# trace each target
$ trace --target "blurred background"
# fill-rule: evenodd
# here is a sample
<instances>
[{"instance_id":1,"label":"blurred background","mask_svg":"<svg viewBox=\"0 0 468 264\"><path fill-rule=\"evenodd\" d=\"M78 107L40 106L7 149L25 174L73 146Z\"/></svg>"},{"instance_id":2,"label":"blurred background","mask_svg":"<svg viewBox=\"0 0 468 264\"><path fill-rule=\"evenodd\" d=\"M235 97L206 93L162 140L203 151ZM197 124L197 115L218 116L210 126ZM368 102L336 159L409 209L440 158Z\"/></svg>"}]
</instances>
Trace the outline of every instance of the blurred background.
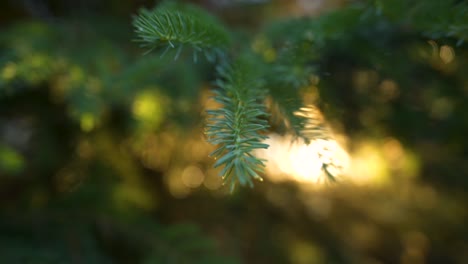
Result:
<instances>
[{"instance_id":1,"label":"blurred background","mask_svg":"<svg viewBox=\"0 0 468 264\"><path fill-rule=\"evenodd\" d=\"M273 132L269 139L270 149L257 154L269 160L263 182L258 182L253 189L240 187L232 195L218 176L209 153L214 150L203 134L205 110L213 106L210 92L215 70L207 61L178 63L170 56L147 53L133 41L132 17L142 7L152 8L158 2L141 0L125 1L5 0L0 3L0 263L389 263L468 263L467 189L468 185L468 48L468 7L464 1L226 0L207 0L191 1L217 16L232 31L250 41L253 50L267 59L275 55L262 33L273 21L304 18L318 21L321 32L303 31L317 38L316 55L311 84L304 88L304 102L315 105L333 134L333 141L314 141L309 146ZM339 167L337 182L324 181L324 156ZM292 25L278 36L286 39L298 29ZM328 153L319 153L324 143Z\"/></svg>"}]
</instances>

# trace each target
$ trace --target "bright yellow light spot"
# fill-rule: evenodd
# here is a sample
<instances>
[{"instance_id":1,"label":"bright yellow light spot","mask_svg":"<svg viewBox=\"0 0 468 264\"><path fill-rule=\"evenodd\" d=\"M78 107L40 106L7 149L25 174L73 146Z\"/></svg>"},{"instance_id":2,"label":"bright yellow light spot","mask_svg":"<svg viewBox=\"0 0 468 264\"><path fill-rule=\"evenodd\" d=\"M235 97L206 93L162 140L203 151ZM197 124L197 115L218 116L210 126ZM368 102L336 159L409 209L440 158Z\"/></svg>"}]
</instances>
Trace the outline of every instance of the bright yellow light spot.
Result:
<instances>
[{"instance_id":1,"label":"bright yellow light spot","mask_svg":"<svg viewBox=\"0 0 468 264\"><path fill-rule=\"evenodd\" d=\"M17 71L17 67L16 64L9 62L3 69L2 74L2 78L7 81L13 79L15 76Z\"/></svg>"},{"instance_id":2,"label":"bright yellow light spot","mask_svg":"<svg viewBox=\"0 0 468 264\"><path fill-rule=\"evenodd\" d=\"M255 155L266 160L266 175L273 181L295 181L301 183L312 183L316 185L324 182L328 173L343 180L355 183L359 185L388 185L398 179L408 179L418 175L420 169L418 157L406 150L396 138L389 138L381 141L365 141L354 143L355 147L352 153L346 152L335 139L325 140L321 139L313 140L308 146L301 140L295 140L290 136L280 136L276 134L271 134L265 143L270 145L269 149L255 151Z\"/></svg>"},{"instance_id":3,"label":"bright yellow light spot","mask_svg":"<svg viewBox=\"0 0 468 264\"><path fill-rule=\"evenodd\" d=\"M81 114L80 123L81 129L86 132L88 132L94 129L96 124L96 121L94 115L90 113L86 113L82 115Z\"/></svg>"},{"instance_id":4,"label":"bright yellow light spot","mask_svg":"<svg viewBox=\"0 0 468 264\"><path fill-rule=\"evenodd\" d=\"M148 125L153 126L158 126L162 121L163 112L163 108L160 96L151 91L144 91L136 96L135 101L134 99L132 110L134 115L136 119Z\"/></svg>"},{"instance_id":5,"label":"bright yellow light spot","mask_svg":"<svg viewBox=\"0 0 468 264\"><path fill-rule=\"evenodd\" d=\"M364 143L357 147L357 151L353 153L350 170L351 177L354 182L361 184L367 184L371 183L384 184L388 183L390 174L388 169L386 159L382 155L379 146L369 143Z\"/></svg>"},{"instance_id":6,"label":"bright yellow light spot","mask_svg":"<svg viewBox=\"0 0 468 264\"><path fill-rule=\"evenodd\" d=\"M452 47L446 45L442 45L444 46L440 47L439 55L444 64L448 64L453 61L453 60L455 57L455 53Z\"/></svg>"},{"instance_id":7,"label":"bright yellow light spot","mask_svg":"<svg viewBox=\"0 0 468 264\"><path fill-rule=\"evenodd\" d=\"M19 173L23 169L25 165L25 161L22 155L13 149L6 146L1 146L0 144L0 175L2 171L8 173Z\"/></svg>"},{"instance_id":8,"label":"bright yellow light spot","mask_svg":"<svg viewBox=\"0 0 468 264\"><path fill-rule=\"evenodd\" d=\"M313 144L308 145L303 145L295 146L290 149L290 155L288 156L289 162L281 164L280 167L284 172L292 172L299 179L307 181L317 181L321 173L322 164L319 158L317 149L316 151Z\"/></svg>"},{"instance_id":9,"label":"bright yellow light spot","mask_svg":"<svg viewBox=\"0 0 468 264\"><path fill-rule=\"evenodd\" d=\"M395 138L386 138L383 142L375 141L364 141L356 144L355 151L351 155L351 165L346 175L355 183L364 185L371 184L384 185L392 183L397 179L411 178L418 175L419 171L419 161L416 156L404 148L402 144Z\"/></svg>"},{"instance_id":10,"label":"bright yellow light spot","mask_svg":"<svg viewBox=\"0 0 468 264\"><path fill-rule=\"evenodd\" d=\"M290 136L281 136L273 134L264 142L270 145L269 149L256 151L256 155L267 160L266 167L267 174L272 180L277 181L294 180L300 182L317 183L325 176L324 168L333 176L338 176L347 167L349 158L347 153L339 145L335 140L314 140L309 145L305 144L303 140L295 140Z\"/></svg>"}]
</instances>

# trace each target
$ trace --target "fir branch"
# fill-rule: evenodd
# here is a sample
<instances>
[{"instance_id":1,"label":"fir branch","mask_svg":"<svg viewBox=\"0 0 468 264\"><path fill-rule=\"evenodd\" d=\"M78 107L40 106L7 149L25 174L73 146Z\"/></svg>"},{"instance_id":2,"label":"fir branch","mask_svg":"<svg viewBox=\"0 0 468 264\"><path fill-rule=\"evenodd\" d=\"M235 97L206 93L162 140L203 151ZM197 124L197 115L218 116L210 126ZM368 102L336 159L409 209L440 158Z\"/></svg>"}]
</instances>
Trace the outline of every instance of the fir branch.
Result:
<instances>
[{"instance_id":1,"label":"fir branch","mask_svg":"<svg viewBox=\"0 0 468 264\"><path fill-rule=\"evenodd\" d=\"M279 133L283 135L289 133L296 137L300 137L300 133L304 125L304 119L295 115L294 113L301 108L302 104L302 100L299 98L292 97L289 95L282 97L281 95L289 94L285 90L281 91L275 91L270 90L270 99L268 105L269 112L271 112L270 122L274 128L275 132Z\"/></svg>"},{"instance_id":2,"label":"fir branch","mask_svg":"<svg viewBox=\"0 0 468 264\"><path fill-rule=\"evenodd\" d=\"M377 1L367 9L367 13L386 17L391 21L405 25L406 28L411 28L415 29L425 36L432 39L453 38L457 40L457 45L461 45L468 40L468 3L465 1L456 1L452 0L444 1L435 0L417 1L396 0L394 1ZM400 16L405 12L405 17Z\"/></svg>"},{"instance_id":3,"label":"fir branch","mask_svg":"<svg viewBox=\"0 0 468 264\"><path fill-rule=\"evenodd\" d=\"M134 19L133 25L138 36L137 41L141 42L145 46L150 48L150 51L156 48L165 48L162 54L163 55L170 50L176 50L175 60L177 59L185 46L193 48L193 57L196 62L199 52L204 53L208 60L212 61L216 55L220 55L229 42L229 36L226 30L222 27L220 22L208 13L194 6L189 5L163 4L161 7L151 10L142 9L138 15Z\"/></svg>"},{"instance_id":4,"label":"fir branch","mask_svg":"<svg viewBox=\"0 0 468 264\"><path fill-rule=\"evenodd\" d=\"M260 133L269 127L266 117L265 107L262 102L265 97L265 94L258 83L258 79L250 75L254 70L244 63L239 63L232 67L219 67L218 72L221 78L216 81L220 89L216 91L214 99L223 106L221 108L207 111L209 115L206 134L209 142L220 146L210 154L217 159L214 167L224 166L220 173L226 183L230 185L232 191L236 184L253 186L252 179L262 180L258 173L263 171L264 166L263 161L252 154L255 149L268 148L267 144L260 142L268 137Z\"/></svg>"},{"instance_id":5,"label":"fir branch","mask_svg":"<svg viewBox=\"0 0 468 264\"><path fill-rule=\"evenodd\" d=\"M299 125L295 124L292 125L296 125L295 130L298 131L298 136L302 137L308 144L310 141L319 139L328 140L332 138L330 129L325 121L324 117L320 111L316 106L310 105L308 106L302 107L297 111L292 114L299 120Z\"/></svg>"},{"instance_id":6,"label":"fir branch","mask_svg":"<svg viewBox=\"0 0 468 264\"><path fill-rule=\"evenodd\" d=\"M327 140L332 138L330 130L322 114L318 108L312 105L306 106L303 105L301 98L291 96L291 92L288 92L289 96L282 97L277 93L270 93L272 96L269 106L272 115L271 122L275 125L277 132L284 134L288 133L297 138L302 138L307 145L313 140L322 139Z\"/></svg>"}]
</instances>

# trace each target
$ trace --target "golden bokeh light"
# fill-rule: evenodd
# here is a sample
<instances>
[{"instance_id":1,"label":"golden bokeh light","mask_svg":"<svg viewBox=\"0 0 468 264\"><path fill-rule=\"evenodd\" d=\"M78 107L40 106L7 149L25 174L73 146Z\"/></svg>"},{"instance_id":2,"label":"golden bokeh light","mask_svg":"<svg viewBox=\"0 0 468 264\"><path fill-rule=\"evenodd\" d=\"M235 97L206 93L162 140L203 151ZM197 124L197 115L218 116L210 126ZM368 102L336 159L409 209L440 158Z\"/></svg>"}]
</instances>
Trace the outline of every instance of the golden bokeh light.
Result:
<instances>
[{"instance_id":1,"label":"golden bokeh light","mask_svg":"<svg viewBox=\"0 0 468 264\"><path fill-rule=\"evenodd\" d=\"M452 72L457 68L456 57L455 49L448 45L443 45L439 46L437 42L433 40L429 40L428 42L430 46L431 51L429 53L431 54L424 55L422 56L427 58L432 66L437 69L447 73Z\"/></svg>"},{"instance_id":2,"label":"golden bokeh light","mask_svg":"<svg viewBox=\"0 0 468 264\"><path fill-rule=\"evenodd\" d=\"M223 182L222 178L218 175L218 170L212 169L211 169L206 172L206 176L204 180L203 185L209 190L213 191L217 190L222 187Z\"/></svg>"},{"instance_id":3,"label":"golden bokeh light","mask_svg":"<svg viewBox=\"0 0 468 264\"><path fill-rule=\"evenodd\" d=\"M155 127L159 126L163 119L164 111L164 99L162 96L151 90L146 90L137 94L134 100L132 107L132 111L135 117L142 125L146 126Z\"/></svg>"},{"instance_id":4,"label":"golden bokeh light","mask_svg":"<svg viewBox=\"0 0 468 264\"><path fill-rule=\"evenodd\" d=\"M379 74L374 70L359 70L355 72L354 73L352 77L353 85L353 86L356 91L361 94L367 93L371 89L378 84L379 78Z\"/></svg>"},{"instance_id":5,"label":"golden bokeh light","mask_svg":"<svg viewBox=\"0 0 468 264\"><path fill-rule=\"evenodd\" d=\"M361 142L357 142L355 149L351 154L350 166L346 174L351 181L360 185L384 185L389 184L398 179L409 179L419 174L419 162L415 155L405 149L401 143L396 138L388 138L383 140L377 140L373 141L367 140Z\"/></svg>"},{"instance_id":6,"label":"golden bokeh light","mask_svg":"<svg viewBox=\"0 0 468 264\"><path fill-rule=\"evenodd\" d=\"M190 194L191 190L190 188L183 183L181 175L182 175L183 171L179 168L174 168L169 171L165 176L166 183L168 187L169 191L173 197L181 199L186 197Z\"/></svg>"},{"instance_id":7,"label":"golden bokeh light","mask_svg":"<svg viewBox=\"0 0 468 264\"><path fill-rule=\"evenodd\" d=\"M455 56L455 52L453 48L449 46L445 45L444 45L440 47L439 55L443 63L448 64L452 62L454 60Z\"/></svg>"},{"instance_id":8,"label":"golden bokeh light","mask_svg":"<svg viewBox=\"0 0 468 264\"><path fill-rule=\"evenodd\" d=\"M192 165L190 165L185 168L181 176L183 184L188 187L192 188L196 188L200 186L203 183L205 176L201 169L199 167Z\"/></svg>"},{"instance_id":9,"label":"golden bokeh light","mask_svg":"<svg viewBox=\"0 0 468 264\"><path fill-rule=\"evenodd\" d=\"M390 100L394 99L399 96L399 89L398 84L394 81L389 79L385 79L380 83L379 87L381 100L385 102Z\"/></svg>"},{"instance_id":10,"label":"golden bokeh light","mask_svg":"<svg viewBox=\"0 0 468 264\"><path fill-rule=\"evenodd\" d=\"M380 152L378 145L368 142L364 142L359 144L354 152L349 170L350 175L352 175L353 181L359 184L384 184L388 182L389 178L389 172L385 158Z\"/></svg>"}]
</instances>

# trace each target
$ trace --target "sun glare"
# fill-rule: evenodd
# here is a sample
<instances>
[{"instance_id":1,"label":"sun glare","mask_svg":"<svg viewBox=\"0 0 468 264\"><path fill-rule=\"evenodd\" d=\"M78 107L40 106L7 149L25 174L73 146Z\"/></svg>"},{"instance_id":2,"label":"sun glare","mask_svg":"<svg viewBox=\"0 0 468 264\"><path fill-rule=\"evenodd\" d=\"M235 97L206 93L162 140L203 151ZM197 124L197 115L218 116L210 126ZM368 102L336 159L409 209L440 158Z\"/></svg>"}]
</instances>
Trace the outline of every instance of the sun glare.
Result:
<instances>
[{"instance_id":1,"label":"sun glare","mask_svg":"<svg viewBox=\"0 0 468 264\"><path fill-rule=\"evenodd\" d=\"M339 177L340 181L344 181L360 185L379 185L391 183L399 177L411 178L418 174L418 160L409 151L405 150L398 140L391 138L381 141L363 141L355 142L354 152L347 152L335 139L317 139L307 145L303 140L295 139L291 136L281 136L277 134L271 134L265 143L269 144L269 148L255 152L258 157L266 160L266 176L274 182L289 181L295 181L299 183L309 183L315 185L325 183L328 176Z\"/></svg>"},{"instance_id":2,"label":"sun glare","mask_svg":"<svg viewBox=\"0 0 468 264\"><path fill-rule=\"evenodd\" d=\"M308 146L303 140L299 139L294 140L291 136L281 136L273 133L265 142L271 146L267 149L258 151L256 155L267 160L266 165L266 172L272 181L283 181L292 180L305 183L321 183L326 177L327 173L335 177L340 175L348 166L349 160L349 155L334 139L326 140L321 139L312 141Z\"/></svg>"}]
</instances>

